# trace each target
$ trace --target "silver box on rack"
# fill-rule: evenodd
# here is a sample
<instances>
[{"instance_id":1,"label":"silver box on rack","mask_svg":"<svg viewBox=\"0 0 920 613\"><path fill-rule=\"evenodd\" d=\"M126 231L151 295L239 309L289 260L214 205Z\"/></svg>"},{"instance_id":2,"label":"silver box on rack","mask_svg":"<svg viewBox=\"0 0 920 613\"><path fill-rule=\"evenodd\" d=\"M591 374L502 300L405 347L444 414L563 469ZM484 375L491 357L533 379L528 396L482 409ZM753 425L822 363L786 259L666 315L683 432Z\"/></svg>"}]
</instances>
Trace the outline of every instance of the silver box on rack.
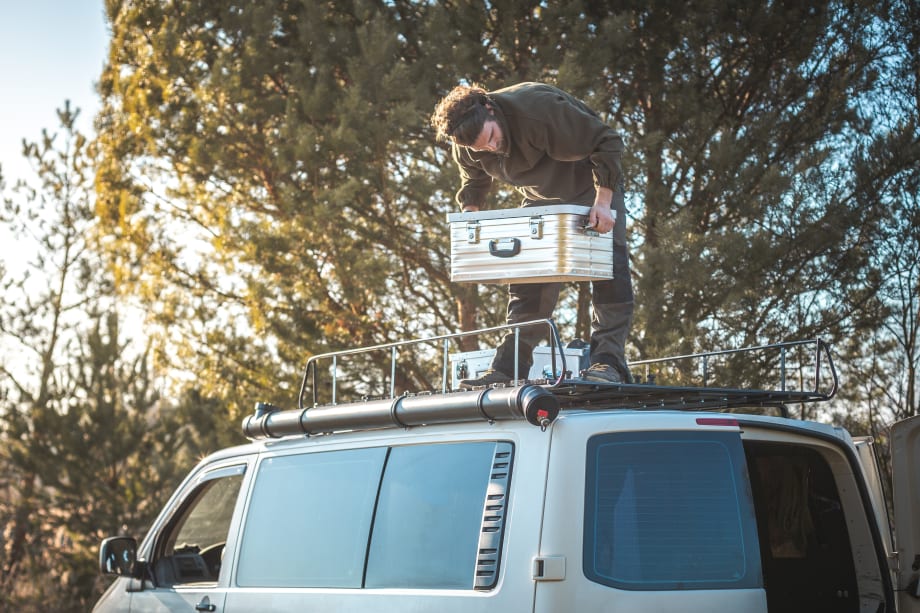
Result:
<instances>
[{"instance_id":1,"label":"silver box on rack","mask_svg":"<svg viewBox=\"0 0 920 613\"><path fill-rule=\"evenodd\" d=\"M495 354L495 349L481 350L449 354L451 381L451 389L458 389L460 379L476 378L488 369ZM555 371L553 367L553 356L549 346L542 345L536 347L533 352L533 364L526 378L530 380L553 379L557 378L561 372L562 366L559 349L555 349ZM565 347L565 370L571 373L571 377L579 377L580 371L590 367L590 347L586 345L582 347Z\"/></svg>"},{"instance_id":2,"label":"silver box on rack","mask_svg":"<svg viewBox=\"0 0 920 613\"><path fill-rule=\"evenodd\" d=\"M591 206L562 204L462 213L448 213L451 241L451 281L456 282L497 283L520 283L599 280L612 278L613 241L610 233L599 234L585 227Z\"/></svg>"}]
</instances>

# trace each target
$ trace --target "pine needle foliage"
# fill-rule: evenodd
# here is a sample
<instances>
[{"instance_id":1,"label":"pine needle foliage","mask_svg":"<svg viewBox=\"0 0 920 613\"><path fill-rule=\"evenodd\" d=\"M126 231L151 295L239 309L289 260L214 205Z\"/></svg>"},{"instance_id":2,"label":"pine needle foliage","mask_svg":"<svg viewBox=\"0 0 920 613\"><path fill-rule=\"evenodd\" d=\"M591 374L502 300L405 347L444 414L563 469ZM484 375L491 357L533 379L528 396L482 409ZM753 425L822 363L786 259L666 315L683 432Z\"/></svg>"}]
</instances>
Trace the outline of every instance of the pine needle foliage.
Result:
<instances>
[{"instance_id":1,"label":"pine needle foliage","mask_svg":"<svg viewBox=\"0 0 920 613\"><path fill-rule=\"evenodd\" d=\"M109 230L124 286L150 301L153 318L175 334L174 364L194 366L208 389L243 413L258 395L293 399L306 355L500 323L504 315L502 288L451 285L445 214L452 210L457 178L444 144L436 142L425 121L438 98L459 82L478 82L491 89L524 80L549 81L583 98L626 137L628 197L638 309L629 350L634 359L819 336L834 343L851 337L868 324L880 325L878 246L891 238L884 227L897 207L897 195L882 187L917 168L916 105L899 105L894 113L878 114L895 74L905 73L898 95L916 96L916 35L911 4L901 0L867 1L764 2L696 0L678 5L667 2L334 2L278 0L249 4L112 0L106 5L114 37L100 85L105 107L99 123L103 162L97 174L98 214ZM583 335L587 331L586 293L572 289L564 299L559 319ZM373 383L389 377L387 360L371 359L352 368ZM430 377L400 364L397 379L408 388L429 385ZM883 164L870 163L887 142L900 142L902 155ZM498 188L490 204L515 207L516 199L507 188Z\"/></svg>"}]
</instances>

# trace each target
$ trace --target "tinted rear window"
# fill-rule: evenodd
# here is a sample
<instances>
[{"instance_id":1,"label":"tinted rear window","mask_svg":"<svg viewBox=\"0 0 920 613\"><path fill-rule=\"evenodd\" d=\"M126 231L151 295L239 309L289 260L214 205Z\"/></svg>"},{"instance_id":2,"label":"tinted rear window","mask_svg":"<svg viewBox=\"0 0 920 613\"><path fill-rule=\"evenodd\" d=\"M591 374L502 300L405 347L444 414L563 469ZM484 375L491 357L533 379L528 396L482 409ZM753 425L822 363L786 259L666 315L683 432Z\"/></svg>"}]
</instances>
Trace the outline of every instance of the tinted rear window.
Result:
<instances>
[{"instance_id":1,"label":"tinted rear window","mask_svg":"<svg viewBox=\"0 0 920 613\"><path fill-rule=\"evenodd\" d=\"M589 580L614 587L635 590L706 589L759 587L762 583L755 520L742 445L738 433L708 432L623 433L594 436L588 442L586 483L584 569Z\"/></svg>"}]
</instances>

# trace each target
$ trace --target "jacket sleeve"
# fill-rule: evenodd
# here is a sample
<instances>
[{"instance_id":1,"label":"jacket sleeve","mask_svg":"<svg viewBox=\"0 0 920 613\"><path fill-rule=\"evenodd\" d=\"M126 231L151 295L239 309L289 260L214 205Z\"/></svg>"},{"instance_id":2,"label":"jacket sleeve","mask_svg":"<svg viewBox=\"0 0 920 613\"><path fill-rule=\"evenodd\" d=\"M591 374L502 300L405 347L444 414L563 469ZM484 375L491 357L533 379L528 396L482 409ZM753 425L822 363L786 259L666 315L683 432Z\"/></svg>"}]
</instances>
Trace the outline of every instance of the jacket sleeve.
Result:
<instances>
[{"instance_id":1,"label":"jacket sleeve","mask_svg":"<svg viewBox=\"0 0 920 613\"><path fill-rule=\"evenodd\" d=\"M462 207L469 205L484 207L486 197L491 190L493 180L491 176L470 158L465 149L453 144L453 158L458 167L461 180L461 185L456 195L456 202Z\"/></svg>"},{"instance_id":2,"label":"jacket sleeve","mask_svg":"<svg viewBox=\"0 0 920 613\"><path fill-rule=\"evenodd\" d=\"M573 161L589 159L593 167L592 171L595 188L602 187L613 189L621 187L624 179L621 159L624 149L624 144L620 135L587 106L575 98L561 92L547 103L547 121L543 123L542 138L542 146L549 156L560 161Z\"/></svg>"}]
</instances>

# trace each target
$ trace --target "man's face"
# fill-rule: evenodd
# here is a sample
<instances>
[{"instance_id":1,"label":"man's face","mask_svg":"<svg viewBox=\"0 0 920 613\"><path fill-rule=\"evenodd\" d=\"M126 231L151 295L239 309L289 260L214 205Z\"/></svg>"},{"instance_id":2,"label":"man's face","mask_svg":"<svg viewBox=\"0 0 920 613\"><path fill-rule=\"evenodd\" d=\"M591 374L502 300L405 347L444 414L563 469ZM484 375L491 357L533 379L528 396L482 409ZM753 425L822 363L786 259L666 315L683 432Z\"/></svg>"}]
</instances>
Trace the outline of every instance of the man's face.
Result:
<instances>
[{"instance_id":1,"label":"man's face","mask_svg":"<svg viewBox=\"0 0 920 613\"><path fill-rule=\"evenodd\" d=\"M500 126L495 119L490 119L485 122L481 131L476 140L470 145L470 149L477 151L497 152L504 150L504 137Z\"/></svg>"}]
</instances>

